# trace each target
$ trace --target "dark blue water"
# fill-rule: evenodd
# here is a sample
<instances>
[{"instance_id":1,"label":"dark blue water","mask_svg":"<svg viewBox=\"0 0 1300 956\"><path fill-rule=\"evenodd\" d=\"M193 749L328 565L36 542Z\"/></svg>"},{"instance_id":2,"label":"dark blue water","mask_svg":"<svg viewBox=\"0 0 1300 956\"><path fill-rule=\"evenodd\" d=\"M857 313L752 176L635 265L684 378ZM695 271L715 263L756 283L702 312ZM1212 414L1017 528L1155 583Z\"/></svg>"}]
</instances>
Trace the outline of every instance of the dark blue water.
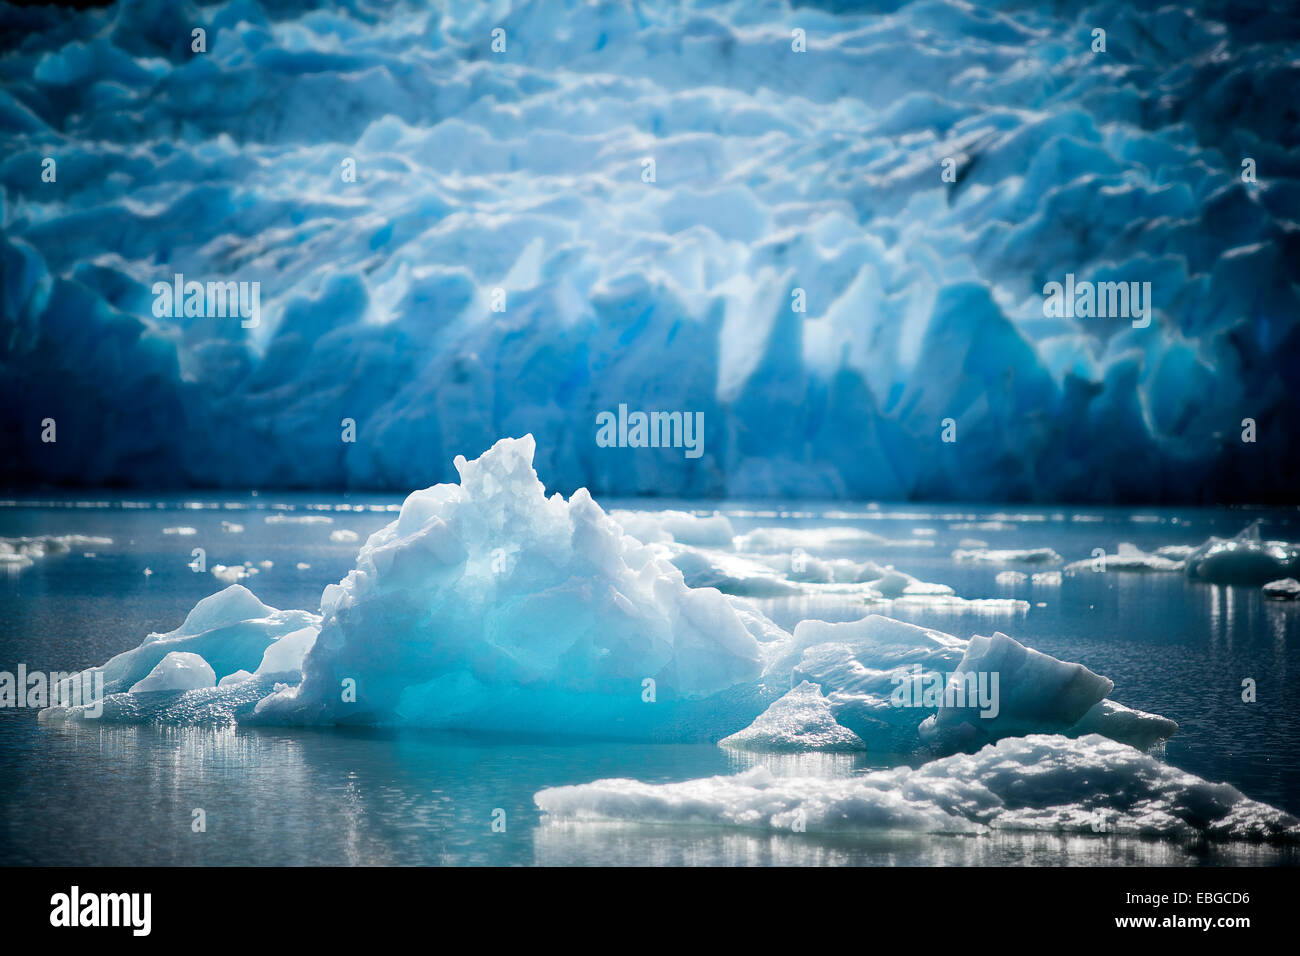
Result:
<instances>
[{"instance_id":1,"label":"dark blue water","mask_svg":"<svg viewBox=\"0 0 1300 956\"><path fill-rule=\"evenodd\" d=\"M201 863L664 864L1295 863L1295 852L1248 846L1196 847L1112 837L865 835L834 838L743 833L707 828L545 824L531 799L543 787L619 775L661 782L738 771L758 760L713 747L501 740L422 732L99 726L44 728L27 709L0 709L0 863L84 864ZM792 507L724 506L739 532L759 525L855 525L892 538L933 542L905 548L857 547L843 555L890 563L923 579L952 585L962 597L1017 597L1029 601L1028 611L992 615L927 609L887 613L964 636L1001 630L1053 656L1081 662L1115 681L1114 700L1176 719L1181 725L1164 756L1178 766L1300 815L1300 696L1291 685L1300 672L1300 607L1263 601L1257 590L1194 584L1179 574L1085 574L1066 577L1061 587L998 586L998 568L957 564L949 555L962 539L977 538L994 547L1051 547L1072 561L1128 541L1146 549L1235 533L1253 518L1263 518L1265 537L1300 538L1296 512L973 509L966 507ZM180 623L196 601L225 585L189 567L193 547L205 548L208 565L273 562L244 582L271 606L316 609L321 589L351 569L358 544L330 541L330 532L348 528L363 537L392 519L397 499L234 495L194 500L149 498L150 508L123 508L120 501L0 505L0 536L74 533L109 536L114 544L38 560L32 567L0 574L0 670L70 670L94 665ZM871 609L838 599L760 602L785 627L806 616L852 620ZM332 524L267 524L277 504L333 518ZM884 758L869 755L837 762L831 772L852 773L880 765ZM1244 678L1257 681L1257 702L1242 702ZM165 535L164 527L195 527L194 536ZM191 829L196 808L205 813L206 833ZM222 531L222 521L243 524L240 535Z\"/></svg>"}]
</instances>

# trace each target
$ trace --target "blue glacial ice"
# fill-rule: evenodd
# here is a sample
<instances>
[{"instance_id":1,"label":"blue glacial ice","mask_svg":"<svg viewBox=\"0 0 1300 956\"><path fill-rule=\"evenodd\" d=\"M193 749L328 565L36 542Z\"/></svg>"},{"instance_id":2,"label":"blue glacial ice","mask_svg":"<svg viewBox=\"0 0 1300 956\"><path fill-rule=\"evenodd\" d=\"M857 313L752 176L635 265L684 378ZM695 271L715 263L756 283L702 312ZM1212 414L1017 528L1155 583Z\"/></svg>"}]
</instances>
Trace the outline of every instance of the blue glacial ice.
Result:
<instances>
[{"instance_id":1,"label":"blue glacial ice","mask_svg":"<svg viewBox=\"0 0 1300 956\"><path fill-rule=\"evenodd\" d=\"M411 493L396 518L361 545L354 570L323 592L318 612L271 609L240 583L200 601L176 630L157 634L103 665L106 720L423 726L444 729L655 740L717 740L735 733L747 749L813 749L854 740L871 750L893 753L964 750L1008 735L1047 731L1076 734L1085 719L1090 730L1149 747L1177 729L1173 721L1110 704L1111 682L1082 667L1033 651L1002 634L968 640L875 615L841 625L805 619L789 634L745 599L708 586L693 587L671 556L675 541L646 544L629 534L582 489L569 498L547 494L534 468L534 438L502 439L476 460L456 459L460 481ZM700 548L799 589L839 588L863 602L963 600L947 588L867 564L853 566L852 582L823 583L788 580L768 554ZM932 700L918 685L972 670L1000 671L1000 713L971 713L944 698ZM669 514L662 523L717 544L729 527ZM78 708L48 708L43 720L85 719ZM914 698L900 704L893 691L916 684ZM657 534L662 527L641 515L640 528ZM205 680L181 686L199 664Z\"/></svg>"},{"instance_id":2,"label":"blue glacial ice","mask_svg":"<svg viewBox=\"0 0 1300 956\"><path fill-rule=\"evenodd\" d=\"M990 10L951 0L879 4L657 3L334 4L129 0L73 14L8 6L0 13L0 403L2 483L412 488L451 478L451 455L513 433L540 436L539 464L558 488L612 494L1083 500L1291 500L1300 449L1286 430L1300 415L1300 318L1294 276L1300 256L1300 140L1288 109L1300 86L1297 18L1279 8L1238 15L1239 3L1001 4ZM595 417L620 406L704 413L703 457L595 445ZM1044 316L1042 288L1065 278L1152 283L1150 323ZM260 282L260 318L155 315L152 286L179 273L193 280ZM1092 25L1107 24L1107 52L1092 53ZM190 51L192 26L207 29L207 52ZM58 421L58 443L40 442L43 419ZM339 441L342 420L356 421L357 442ZM489 52L496 26L509 38L504 54ZM806 31L808 52L792 51L792 30ZM953 420L957 442L940 442L943 420ZM57 161L57 180L42 181L44 158ZM1258 441L1240 440L1250 418Z\"/></svg>"}]
</instances>

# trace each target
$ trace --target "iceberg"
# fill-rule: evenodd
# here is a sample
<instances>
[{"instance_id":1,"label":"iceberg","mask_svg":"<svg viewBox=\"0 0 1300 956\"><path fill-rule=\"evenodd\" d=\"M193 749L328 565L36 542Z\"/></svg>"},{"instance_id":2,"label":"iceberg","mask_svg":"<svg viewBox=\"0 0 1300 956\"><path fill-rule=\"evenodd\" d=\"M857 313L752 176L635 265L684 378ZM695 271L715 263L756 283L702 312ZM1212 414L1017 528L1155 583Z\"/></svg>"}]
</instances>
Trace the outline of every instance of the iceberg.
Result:
<instances>
[{"instance_id":1,"label":"iceberg","mask_svg":"<svg viewBox=\"0 0 1300 956\"><path fill-rule=\"evenodd\" d=\"M1189 578L1210 583L1260 586L1272 580L1300 575L1300 544L1261 539L1258 521L1252 523L1235 537L1228 539L1213 536L1184 559L1186 572Z\"/></svg>"},{"instance_id":2,"label":"iceberg","mask_svg":"<svg viewBox=\"0 0 1300 956\"><path fill-rule=\"evenodd\" d=\"M240 670L256 671L268 648L283 637L304 629L317 630L320 619L318 615L299 610L282 611L266 606L243 585L233 584L223 590L199 601L179 627L170 632L149 634L139 647L115 656L97 669L104 675L104 694L134 693L171 654L187 661L198 660L211 669L215 681ZM64 708L50 708L40 713L42 718L51 719Z\"/></svg>"},{"instance_id":3,"label":"iceberg","mask_svg":"<svg viewBox=\"0 0 1300 956\"><path fill-rule=\"evenodd\" d=\"M875 830L902 830L979 835L1005 830L1086 835L1111 834L1179 839L1242 840L1294 843L1300 841L1300 821L1287 813L1248 798L1231 785L1208 782L1128 746L1094 734L1072 740L1055 734L1001 740L976 752L937 759L917 768L903 767L840 778L780 776L761 766L737 775L658 784L618 778L540 790L533 800L551 823L610 821L687 825L712 825L788 832L835 833Z\"/></svg>"},{"instance_id":4,"label":"iceberg","mask_svg":"<svg viewBox=\"0 0 1300 956\"><path fill-rule=\"evenodd\" d=\"M719 741L748 749L851 748L905 754L925 747L945 753L1009 735L1045 731L1072 733L1086 716L1092 730L1150 744L1173 733L1174 723L1106 701L1111 683L1084 668L1032 651L1003 634L966 640L875 614L847 624L804 619L791 634L778 627L749 600L702 584L736 585L732 591L769 594L755 581L899 606L983 607L895 569L841 559L820 564L822 583L787 579L790 556L754 555L664 541L646 545L628 532L581 489L569 498L547 494L534 468L535 441L528 436L499 440L476 460L455 459L460 481L410 493L394 520L362 543L352 572L322 592L318 613L270 608L238 582L198 602L178 629L148 635L141 645L104 663L105 719L303 724L402 725L461 730L647 740ZM996 716L929 701L919 684L975 671L998 673ZM639 530L715 540L731 536L729 526L671 514L662 521L629 512L620 516ZM202 683L172 687L165 675L183 672L179 660L205 674ZM82 719L76 706L42 710L44 720ZM175 699L132 700L145 689L175 691Z\"/></svg>"},{"instance_id":5,"label":"iceberg","mask_svg":"<svg viewBox=\"0 0 1300 956\"><path fill-rule=\"evenodd\" d=\"M862 739L870 752L906 755L921 750L942 754L977 748L992 740L1035 733L1059 733L1074 737L1096 732L1142 748L1152 748L1177 731L1176 721L1128 708L1107 699L1114 683L1076 663L1064 662L1026 647L1004 634L967 639L874 614L857 621L837 623L808 620L801 622L789 638L763 645L768 662L763 679L776 684L788 673L791 681L815 684L827 700L832 718ZM962 687L960 699L952 692Z\"/></svg>"},{"instance_id":6,"label":"iceberg","mask_svg":"<svg viewBox=\"0 0 1300 956\"><path fill-rule=\"evenodd\" d=\"M1266 599L1292 601L1300 599L1300 581L1294 578L1285 578L1267 583L1261 588Z\"/></svg>"},{"instance_id":7,"label":"iceberg","mask_svg":"<svg viewBox=\"0 0 1300 956\"><path fill-rule=\"evenodd\" d=\"M322 594L320 631L302 662L302 680L260 699L251 718L259 722L400 724L462 729L651 738L661 735L716 736L742 725L760 706L756 686L737 717L738 700L710 698L754 682L761 670L759 644L729 601L714 588L690 589L676 566L627 533L581 489L567 501L557 494L548 498L533 466L534 440L502 439L475 461L455 460L461 480L410 494L395 521L370 537L361 548L355 570Z\"/></svg>"}]
</instances>

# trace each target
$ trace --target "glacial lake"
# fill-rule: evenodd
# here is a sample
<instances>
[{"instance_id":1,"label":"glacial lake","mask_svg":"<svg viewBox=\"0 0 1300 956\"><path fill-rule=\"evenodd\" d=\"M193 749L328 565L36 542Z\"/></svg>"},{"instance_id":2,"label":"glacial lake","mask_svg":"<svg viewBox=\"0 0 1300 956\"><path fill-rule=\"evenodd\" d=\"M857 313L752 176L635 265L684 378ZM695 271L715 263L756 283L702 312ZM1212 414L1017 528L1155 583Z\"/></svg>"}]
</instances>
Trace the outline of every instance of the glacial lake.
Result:
<instances>
[{"instance_id":1,"label":"glacial lake","mask_svg":"<svg viewBox=\"0 0 1300 956\"><path fill-rule=\"evenodd\" d=\"M366 730L39 724L28 708L0 708L0 864L83 865L198 864L665 865L1207 864L1300 862L1296 850L1246 844L1193 845L1106 835L1004 834L959 837L909 833L777 834L710 827L547 822L532 802L538 789L611 777L667 782L737 772L764 762L776 772L808 772L807 760L735 753L709 744L659 745L591 740L503 739L409 729ZM601 502L607 507L719 510L740 534L757 527L861 526L896 542L834 555L892 565L925 581L949 584L963 598L1016 598L1029 603L1020 610L870 607L845 596L756 601L783 628L807 617L845 621L880 612L965 637L999 631L1063 660L1077 661L1115 681L1114 701L1176 719L1181 728L1165 747L1164 760L1209 780L1229 782L1252 797L1300 815L1300 811L1300 608L1263 599L1258 589L1189 582L1181 573L1068 574L1059 585L998 584L999 570L1042 571L1044 567L955 562L951 552L975 538L994 548L1054 548L1068 563L1128 541L1148 551L1233 534L1260 518L1264 537L1300 540L1300 511L1290 510L1120 509L663 501ZM355 531L361 540L395 517L399 497L228 493L7 501L0 504L0 537L79 534L113 540L0 572L0 670L68 671L96 665L139 644L149 632L175 629L198 600L225 586L212 573L191 570L193 549L203 547L207 566L252 564L258 572L241 581L273 607L317 609L321 590L352 568L359 541L332 540L334 531ZM816 758L816 773L853 775L906 758L869 754ZM330 522L265 521L277 515L329 517ZM1256 702L1241 700L1245 678L1256 681ZM192 830L195 809L202 809L206 831Z\"/></svg>"}]
</instances>

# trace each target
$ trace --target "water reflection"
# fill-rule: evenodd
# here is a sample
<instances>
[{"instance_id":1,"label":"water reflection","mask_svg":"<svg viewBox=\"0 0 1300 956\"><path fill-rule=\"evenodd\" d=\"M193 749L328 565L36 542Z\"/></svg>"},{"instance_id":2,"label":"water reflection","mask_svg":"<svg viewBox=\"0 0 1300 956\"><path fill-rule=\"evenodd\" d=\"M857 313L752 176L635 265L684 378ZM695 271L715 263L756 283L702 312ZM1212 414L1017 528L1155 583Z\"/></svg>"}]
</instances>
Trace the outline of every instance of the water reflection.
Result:
<instances>
[{"instance_id":1,"label":"water reflection","mask_svg":"<svg viewBox=\"0 0 1300 956\"><path fill-rule=\"evenodd\" d=\"M531 799L538 788L624 775L657 782L739 772L760 765L782 775L845 776L873 768L882 758L863 755L756 755L707 746L600 744L545 745L410 732L282 731L118 726L42 728L31 722L20 750L38 747L48 758L39 774L11 775L6 761L0 803L7 825L0 858L6 862L47 864L440 865L1109 865L1296 864L1298 850L1249 845L1193 845L1107 836L995 833L973 837L888 831L833 835L751 832L712 827L551 822L539 814ZM194 809L204 809L206 829L194 833ZM495 811L504 812L505 832L493 832Z\"/></svg>"}]
</instances>

